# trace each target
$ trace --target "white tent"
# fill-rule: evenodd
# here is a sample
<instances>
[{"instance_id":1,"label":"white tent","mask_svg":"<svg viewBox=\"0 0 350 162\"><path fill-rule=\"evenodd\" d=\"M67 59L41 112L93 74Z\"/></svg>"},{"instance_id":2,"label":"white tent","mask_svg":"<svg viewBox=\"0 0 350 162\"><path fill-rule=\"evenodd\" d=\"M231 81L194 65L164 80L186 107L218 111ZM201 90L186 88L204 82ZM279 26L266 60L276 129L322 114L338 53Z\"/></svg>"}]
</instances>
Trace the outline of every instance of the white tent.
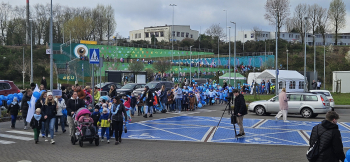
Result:
<instances>
[{"instance_id":1,"label":"white tent","mask_svg":"<svg viewBox=\"0 0 350 162\"><path fill-rule=\"evenodd\" d=\"M298 72L294 70L279 70L278 80L279 82L279 90L281 91L282 88L286 88L286 91L289 92L303 92L304 88L304 76L302 75ZM275 83L276 75L276 70L264 70L257 78L257 79L261 79L266 81L269 80L273 82L271 83Z\"/></svg>"},{"instance_id":2,"label":"white tent","mask_svg":"<svg viewBox=\"0 0 350 162\"><path fill-rule=\"evenodd\" d=\"M248 77L247 84L251 85L254 79L254 82L259 83L263 82L262 81L261 79L257 79L257 77L262 73L260 72L250 72L248 75Z\"/></svg>"}]
</instances>

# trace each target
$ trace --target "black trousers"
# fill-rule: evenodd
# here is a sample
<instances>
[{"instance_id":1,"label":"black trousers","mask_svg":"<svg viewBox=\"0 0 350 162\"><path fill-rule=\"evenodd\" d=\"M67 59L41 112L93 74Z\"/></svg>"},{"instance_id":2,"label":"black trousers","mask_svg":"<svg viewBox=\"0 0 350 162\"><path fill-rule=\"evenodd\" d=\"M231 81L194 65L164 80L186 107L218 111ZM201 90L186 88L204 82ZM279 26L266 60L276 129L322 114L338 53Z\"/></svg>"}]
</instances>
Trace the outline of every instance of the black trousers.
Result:
<instances>
[{"instance_id":1,"label":"black trousers","mask_svg":"<svg viewBox=\"0 0 350 162\"><path fill-rule=\"evenodd\" d=\"M115 133L115 137L116 141L120 138L121 138L123 131L123 121L112 121L112 136L114 132Z\"/></svg>"}]
</instances>

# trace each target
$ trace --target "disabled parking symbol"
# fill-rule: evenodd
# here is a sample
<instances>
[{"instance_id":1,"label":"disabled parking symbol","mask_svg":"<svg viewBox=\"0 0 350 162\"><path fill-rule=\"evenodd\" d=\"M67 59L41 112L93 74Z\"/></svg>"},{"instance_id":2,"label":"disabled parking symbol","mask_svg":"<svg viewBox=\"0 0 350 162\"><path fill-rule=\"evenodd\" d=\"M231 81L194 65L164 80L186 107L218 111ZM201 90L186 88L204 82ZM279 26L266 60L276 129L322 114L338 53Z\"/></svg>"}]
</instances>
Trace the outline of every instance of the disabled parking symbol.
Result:
<instances>
[{"instance_id":1,"label":"disabled parking symbol","mask_svg":"<svg viewBox=\"0 0 350 162\"><path fill-rule=\"evenodd\" d=\"M252 138L254 139L250 139L246 140L246 142L250 143L254 143L269 144L277 144L281 142L276 142L269 140L258 138Z\"/></svg>"},{"instance_id":2,"label":"disabled parking symbol","mask_svg":"<svg viewBox=\"0 0 350 162\"><path fill-rule=\"evenodd\" d=\"M154 139L159 138L161 137L157 137L153 136L148 133L143 133L140 135L132 135L128 136L128 138L139 139Z\"/></svg>"}]
</instances>

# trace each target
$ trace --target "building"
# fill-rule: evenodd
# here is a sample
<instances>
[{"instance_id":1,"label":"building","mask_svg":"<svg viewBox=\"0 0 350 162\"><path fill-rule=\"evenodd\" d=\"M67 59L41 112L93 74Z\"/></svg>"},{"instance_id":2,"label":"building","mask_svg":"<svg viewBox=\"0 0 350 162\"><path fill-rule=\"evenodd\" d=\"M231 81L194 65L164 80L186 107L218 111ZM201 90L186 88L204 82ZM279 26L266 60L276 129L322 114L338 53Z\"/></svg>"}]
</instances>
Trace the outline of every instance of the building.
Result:
<instances>
[{"instance_id":1,"label":"building","mask_svg":"<svg viewBox=\"0 0 350 162\"><path fill-rule=\"evenodd\" d=\"M275 32L261 31L238 31L237 34L236 40L239 41L243 42L243 43L247 41L264 41L270 39L275 39ZM280 38L285 40L289 42L300 43L302 42L302 37L306 37L304 35L301 37L300 33L281 32L280 34ZM350 33L338 33L338 45L350 45ZM325 37L325 45L334 45L335 43L335 34L326 34ZM316 37L315 42L316 46L320 46L323 45L323 38L321 34L316 34ZM306 41L308 45L313 45L313 34L309 33L307 33L307 37ZM231 37L231 40L234 40L234 37Z\"/></svg>"},{"instance_id":2,"label":"building","mask_svg":"<svg viewBox=\"0 0 350 162\"><path fill-rule=\"evenodd\" d=\"M130 41L136 41L143 40L151 42L152 35L154 35L158 42L163 41L169 42L173 39L172 38L170 33L173 31L174 41L181 41L186 38L197 40L199 35L199 32L195 30L191 30L189 25L173 25L175 26L170 25L167 25L163 26L145 27L144 29L134 30L129 32L130 37Z\"/></svg>"}]
</instances>

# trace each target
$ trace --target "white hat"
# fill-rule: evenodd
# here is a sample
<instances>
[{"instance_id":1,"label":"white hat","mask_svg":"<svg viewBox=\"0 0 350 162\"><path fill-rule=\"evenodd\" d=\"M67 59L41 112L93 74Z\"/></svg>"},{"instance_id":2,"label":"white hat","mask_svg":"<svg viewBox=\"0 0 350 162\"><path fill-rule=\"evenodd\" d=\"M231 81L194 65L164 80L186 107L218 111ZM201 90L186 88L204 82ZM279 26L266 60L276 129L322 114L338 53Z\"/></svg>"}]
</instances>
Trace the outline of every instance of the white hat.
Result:
<instances>
[{"instance_id":1,"label":"white hat","mask_svg":"<svg viewBox=\"0 0 350 162\"><path fill-rule=\"evenodd\" d=\"M47 96L51 96L50 95L52 96L53 95L52 92L47 92Z\"/></svg>"},{"instance_id":2,"label":"white hat","mask_svg":"<svg viewBox=\"0 0 350 162\"><path fill-rule=\"evenodd\" d=\"M108 112L107 108L103 108L103 112Z\"/></svg>"}]
</instances>

